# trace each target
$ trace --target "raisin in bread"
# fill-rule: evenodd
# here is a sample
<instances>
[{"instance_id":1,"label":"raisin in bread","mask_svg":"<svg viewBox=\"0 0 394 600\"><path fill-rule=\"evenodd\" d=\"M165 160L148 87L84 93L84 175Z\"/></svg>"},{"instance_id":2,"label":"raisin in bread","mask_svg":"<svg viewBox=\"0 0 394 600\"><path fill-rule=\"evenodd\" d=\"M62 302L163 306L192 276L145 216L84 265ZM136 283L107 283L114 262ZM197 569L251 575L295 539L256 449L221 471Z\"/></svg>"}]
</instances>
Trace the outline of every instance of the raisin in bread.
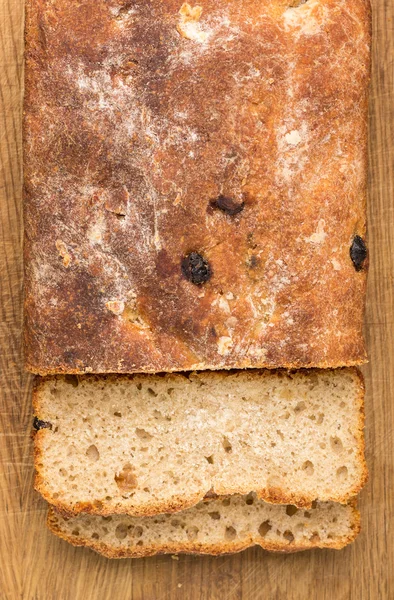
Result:
<instances>
[{"instance_id":1,"label":"raisin in bread","mask_svg":"<svg viewBox=\"0 0 394 600\"><path fill-rule=\"evenodd\" d=\"M363 383L355 368L334 371L282 372L258 371L165 375L50 377L39 382L34 393L36 437L35 445L36 488L52 504L71 513L87 512L100 514L123 513L145 515L182 510L198 503L207 493L223 495L256 491L259 497L271 502L309 506L313 500L345 502L359 491L366 478L363 431Z\"/></svg>"},{"instance_id":2,"label":"raisin in bread","mask_svg":"<svg viewBox=\"0 0 394 600\"><path fill-rule=\"evenodd\" d=\"M124 515L101 516L95 515L79 515L66 519L51 507L48 514L48 526L53 533L76 546L86 546L110 558L122 558L148 556L160 553L178 553L221 554L238 552L256 544L269 551L292 552L314 548L341 548L354 540L360 529L359 513L352 502L346 505L330 502L316 502L309 510L299 509L292 505L279 505L269 504L257 498L255 494L244 496L234 496L201 503L175 515L167 514L141 518Z\"/></svg>"}]
</instances>

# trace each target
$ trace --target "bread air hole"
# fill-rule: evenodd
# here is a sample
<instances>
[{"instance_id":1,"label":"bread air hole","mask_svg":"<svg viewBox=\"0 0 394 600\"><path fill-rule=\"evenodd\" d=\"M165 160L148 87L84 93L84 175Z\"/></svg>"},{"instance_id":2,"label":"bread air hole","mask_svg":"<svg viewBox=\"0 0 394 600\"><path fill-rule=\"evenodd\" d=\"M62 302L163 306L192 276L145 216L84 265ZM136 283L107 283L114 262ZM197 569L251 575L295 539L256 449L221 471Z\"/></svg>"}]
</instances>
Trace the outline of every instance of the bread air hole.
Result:
<instances>
[{"instance_id":1,"label":"bread air hole","mask_svg":"<svg viewBox=\"0 0 394 600\"><path fill-rule=\"evenodd\" d=\"M93 532L91 537L93 538L91 539L95 539L98 540L99 538L99 534L97 532Z\"/></svg>"},{"instance_id":2,"label":"bread air hole","mask_svg":"<svg viewBox=\"0 0 394 600\"><path fill-rule=\"evenodd\" d=\"M115 531L115 535L117 539L121 540L126 538L128 532L127 525L123 523L121 523L116 527Z\"/></svg>"},{"instance_id":3,"label":"bread air hole","mask_svg":"<svg viewBox=\"0 0 394 600\"><path fill-rule=\"evenodd\" d=\"M180 519L176 518L175 518L171 520L171 526L175 527L179 527L182 526L182 521Z\"/></svg>"},{"instance_id":4,"label":"bread air hole","mask_svg":"<svg viewBox=\"0 0 394 600\"><path fill-rule=\"evenodd\" d=\"M80 530L77 528L72 531L72 535L77 536L81 535L80 534Z\"/></svg>"},{"instance_id":5,"label":"bread air hole","mask_svg":"<svg viewBox=\"0 0 394 600\"><path fill-rule=\"evenodd\" d=\"M230 498L224 498L222 501L222 505L225 506L229 506L231 502Z\"/></svg>"},{"instance_id":6,"label":"bread air hole","mask_svg":"<svg viewBox=\"0 0 394 600\"><path fill-rule=\"evenodd\" d=\"M254 502L254 498L253 494L249 494L246 496L245 503L248 505L253 505Z\"/></svg>"},{"instance_id":7,"label":"bread air hole","mask_svg":"<svg viewBox=\"0 0 394 600\"><path fill-rule=\"evenodd\" d=\"M213 464L214 462L214 457L212 454L211 456L205 457L207 461L209 464Z\"/></svg>"},{"instance_id":8,"label":"bread air hole","mask_svg":"<svg viewBox=\"0 0 394 600\"><path fill-rule=\"evenodd\" d=\"M236 538L237 533L235 528L231 526L227 526L225 532L225 538L228 540L232 540Z\"/></svg>"},{"instance_id":9,"label":"bread air hole","mask_svg":"<svg viewBox=\"0 0 394 600\"><path fill-rule=\"evenodd\" d=\"M283 534L284 539L285 539L290 543L292 543L294 540L294 536L292 532L288 530L286 530Z\"/></svg>"},{"instance_id":10,"label":"bread air hole","mask_svg":"<svg viewBox=\"0 0 394 600\"><path fill-rule=\"evenodd\" d=\"M340 438L338 437L330 437L330 444L332 449L335 453L340 454L343 450L343 444Z\"/></svg>"},{"instance_id":11,"label":"bread air hole","mask_svg":"<svg viewBox=\"0 0 394 600\"><path fill-rule=\"evenodd\" d=\"M308 460L309 461L305 461L302 466L302 470L307 474L305 475L312 476L314 473L314 467L312 462Z\"/></svg>"},{"instance_id":12,"label":"bread air hole","mask_svg":"<svg viewBox=\"0 0 394 600\"><path fill-rule=\"evenodd\" d=\"M261 524L258 529L259 534L261 537L265 537L272 527L269 522L268 520L267 520L262 523Z\"/></svg>"},{"instance_id":13,"label":"bread air hole","mask_svg":"<svg viewBox=\"0 0 394 600\"><path fill-rule=\"evenodd\" d=\"M320 541L320 537L318 533L317 532L313 532L312 536L308 539L313 543L318 543Z\"/></svg>"},{"instance_id":14,"label":"bread air hole","mask_svg":"<svg viewBox=\"0 0 394 600\"><path fill-rule=\"evenodd\" d=\"M136 538L140 538L142 536L143 532L143 527L139 526L135 526L132 531L132 536Z\"/></svg>"},{"instance_id":15,"label":"bread air hole","mask_svg":"<svg viewBox=\"0 0 394 600\"><path fill-rule=\"evenodd\" d=\"M294 412L297 414L301 412L306 409L306 405L304 401L299 401L294 409Z\"/></svg>"},{"instance_id":16,"label":"bread air hole","mask_svg":"<svg viewBox=\"0 0 394 600\"><path fill-rule=\"evenodd\" d=\"M64 477L68 476L67 475L67 471L64 468L60 468L59 470L59 474Z\"/></svg>"},{"instance_id":17,"label":"bread air hole","mask_svg":"<svg viewBox=\"0 0 394 600\"><path fill-rule=\"evenodd\" d=\"M78 387L79 383L78 378L76 375L74 375L69 374L64 377L66 383L73 386L74 387Z\"/></svg>"},{"instance_id":18,"label":"bread air hole","mask_svg":"<svg viewBox=\"0 0 394 600\"><path fill-rule=\"evenodd\" d=\"M158 395L158 393L153 390L153 389L149 387L150 388L147 388L148 393L153 397L157 397Z\"/></svg>"},{"instance_id":19,"label":"bread air hole","mask_svg":"<svg viewBox=\"0 0 394 600\"><path fill-rule=\"evenodd\" d=\"M122 470L119 474L115 474L114 478L116 483L118 487L121 492L127 492L132 490L137 487L137 479L135 475L134 470L131 464L127 462L124 466Z\"/></svg>"},{"instance_id":20,"label":"bread air hole","mask_svg":"<svg viewBox=\"0 0 394 600\"><path fill-rule=\"evenodd\" d=\"M346 466L343 466L339 468L336 473L337 477L340 481L343 481L347 479L348 475L348 470Z\"/></svg>"},{"instance_id":21,"label":"bread air hole","mask_svg":"<svg viewBox=\"0 0 394 600\"><path fill-rule=\"evenodd\" d=\"M286 510L286 514L291 517L292 516L294 516L298 511L297 507L293 505L287 505Z\"/></svg>"},{"instance_id":22,"label":"bread air hole","mask_svg":"<svg viewBox=\"0 0 394 600\"><path fill-rule=\"evenodd\" d=\"M93 462L95 462L99 460L100 456L99 452L96 446L94 445L90 445L86 451L86 456Z\"/></svg>"},{"instance_id":23,"label":"bread air hole","mask_svg":"<svg viewBox=\"0 0 394 600\"><path fill-rule=\"evenodd\" d=\"M213 511L208 513L210 517L214 520L220 520L221 517L219 512L217 511Z\"/></svg>"},{"instance_id":24,"label":"bread air hole","mask_svg":"<svg viewBox=\"0 0 394 600\"><path fill-rule=\"evenodd\" d=\"M226 453L231 453L232 451L232 446L230 442L226 436L224 436L222 440L222 445Z\"/></svg>"},{"instance_id":25,"label":"bread air hole","mask_svg":"<svg viewBox=\"0 0 394 600\"><path fill-rule=\"evenodd\" d=\"M194 526L193 526L186 528L186 533L189 540L192 541L196 540L198 535L199 531L198 527Z\"/></svg>"},{"instance_id":26,"label":"bread air hole","mask_svg":"<svg viewBox=\"0 0 394 600\"><path fill-rule=\"evenodd\" d=\"M150 434L145 429L141 428L137 428L136 427L135 432L138 438L142 440L147 441L151 440L154 437Z\"/></svg>"},{"instance_id":27,"label":"bread air hole","mask_svg":"<svg viewBox=\"0 0 394 600\"><path fill-rule=\"evenodd\" d=\"M122 417L122 413L118 411L116 411L112 414L114 414L114 416L118 417Z\"/></svg>"}]
</instances>

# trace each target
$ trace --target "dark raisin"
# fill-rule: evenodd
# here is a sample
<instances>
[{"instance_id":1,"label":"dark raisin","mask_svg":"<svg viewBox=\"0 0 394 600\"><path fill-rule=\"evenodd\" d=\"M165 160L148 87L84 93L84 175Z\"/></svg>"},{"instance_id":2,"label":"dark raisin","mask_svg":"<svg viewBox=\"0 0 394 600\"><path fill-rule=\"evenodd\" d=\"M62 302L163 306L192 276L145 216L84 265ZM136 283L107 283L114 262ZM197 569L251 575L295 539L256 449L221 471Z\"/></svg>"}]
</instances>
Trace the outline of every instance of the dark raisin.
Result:
<instances>
[{"instance_id":1,"label":"dark raisin","mask_svg":"<svg viewBox=\"0 0 394 600\"><path fill-rule=\"evenodd\" d=\"M367 249L364 240L360 236L356 235L353 240L352 244L350 248L350 256L356 270L357 271L362 270L364 262L367 256Z\"/></svg>"},{"instance_id":2,"label":"dark raisin","mask_svg":"<svg viewBox=\"0 0 394 600\"><path fill-rule=\"evenodd\" d=\"M33 422L33 428L38 431L38 430L46 428L52 429L52 423L38 419L37 415L36 417L35 415Z\"/></svg>"},{"instance_id":3,"label":"dark raisin","mask_svg":"<svg viewBox=\"0 0 394 600\"><path fill-rule=\"evenodd\" d=\"M204 283L209 280L212 274L212 271L208 262L203 256L196 252L192 252L186 256L182 259L181 268L184 275L191 282L196 285L200 285Z\"/></svg>"},{"instance_id":4,"label":"dark raisin","mask_svg":"<svg viewBox=\"0 0 394 600\"><path fill-rule=\"evenodd\" d=\"M232 198L221 194L217 198L210 201L210 205L214 208L218 208L225 213L231 216L233 216L241 212L244 208L244 202L240 202L240 203L236 201Z\"/></svg>"}]
</instances>

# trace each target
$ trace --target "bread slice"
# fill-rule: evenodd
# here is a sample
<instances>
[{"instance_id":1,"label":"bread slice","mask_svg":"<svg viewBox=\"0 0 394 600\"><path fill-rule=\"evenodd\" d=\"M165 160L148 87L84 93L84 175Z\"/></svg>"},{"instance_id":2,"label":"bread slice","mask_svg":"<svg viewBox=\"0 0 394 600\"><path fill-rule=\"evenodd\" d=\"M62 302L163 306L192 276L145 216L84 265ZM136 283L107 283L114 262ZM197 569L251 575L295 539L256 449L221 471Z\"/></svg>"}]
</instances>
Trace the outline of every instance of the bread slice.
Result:
<instances>
[{"instance_id":1,"label":"bread slice","mask_svg":"<svg viewBox=\"0 0 394 600\"><path fill-rule=\"evenodd\" d=\"M187 376L178 374L119 376L57 376L40 380L34 394L37 432L35 438L36 489L52 504L69 513L83 512L100 514L125 513L142 516L181 510L197 504L208 493L215 495L244 494L255 490L260 498L270 502L310 506L313 500L345 502L360 490L366 478L363 431L363 383L355 368L331 371L285 372L259 371L194 373Z\"/></svg>"},{"instance_id":2,"label":"bread slice","mask_svg":"<svg viewBox=\"0 0 394 600\"><path fill-rule=\"evenodd\" d=\"M255 545L271 551L292 552L314 548L331 548L340 549L354 540L360 529L360 518L354 504L343 505L336 503L315 503L311 509L298 509L291 505L273 505L258 499L254 493L244 496L234 496L201 503L176 515L166 514L142 518L123 515L116 515L104 517L95 515L79 515L68 519L63 517L51 507L48 514L48 527L55 534L76 546L86 546L110 558L119 558L149 556L160 553L188 553L213 554L234 553Z\"/></svg>"}]
</instances>

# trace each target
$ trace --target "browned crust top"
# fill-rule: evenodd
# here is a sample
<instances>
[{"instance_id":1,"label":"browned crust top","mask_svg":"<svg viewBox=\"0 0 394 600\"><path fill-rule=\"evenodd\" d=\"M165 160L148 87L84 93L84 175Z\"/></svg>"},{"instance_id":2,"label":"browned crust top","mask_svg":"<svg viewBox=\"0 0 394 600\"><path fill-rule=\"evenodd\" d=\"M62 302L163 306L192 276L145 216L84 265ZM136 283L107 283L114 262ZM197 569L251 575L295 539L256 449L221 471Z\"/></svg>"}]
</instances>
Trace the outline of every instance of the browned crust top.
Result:
<instances>
[{"instance_id":1,"label":"browned crust top","mask_svg":"<svg viewBox=\"0 0 394 600\"><path fill-rule=\"evenodd\" d=\"M37 373L166 371L212 368L341 366L365 362L362 325L367 259L357 272L348 253L355 235L365 238L367 88L369 77L370 9L366 0L309 0L303 4L280 0L262 2L231 0L201 0L196 8L174 0L98 0L70 1L28 0L26 24L26 70L24 114L25 282L25 344L27 369ZM207 261L206 281L196 284L186 277L181 260L195 251Z\"/></svg>"}]
</instances>

